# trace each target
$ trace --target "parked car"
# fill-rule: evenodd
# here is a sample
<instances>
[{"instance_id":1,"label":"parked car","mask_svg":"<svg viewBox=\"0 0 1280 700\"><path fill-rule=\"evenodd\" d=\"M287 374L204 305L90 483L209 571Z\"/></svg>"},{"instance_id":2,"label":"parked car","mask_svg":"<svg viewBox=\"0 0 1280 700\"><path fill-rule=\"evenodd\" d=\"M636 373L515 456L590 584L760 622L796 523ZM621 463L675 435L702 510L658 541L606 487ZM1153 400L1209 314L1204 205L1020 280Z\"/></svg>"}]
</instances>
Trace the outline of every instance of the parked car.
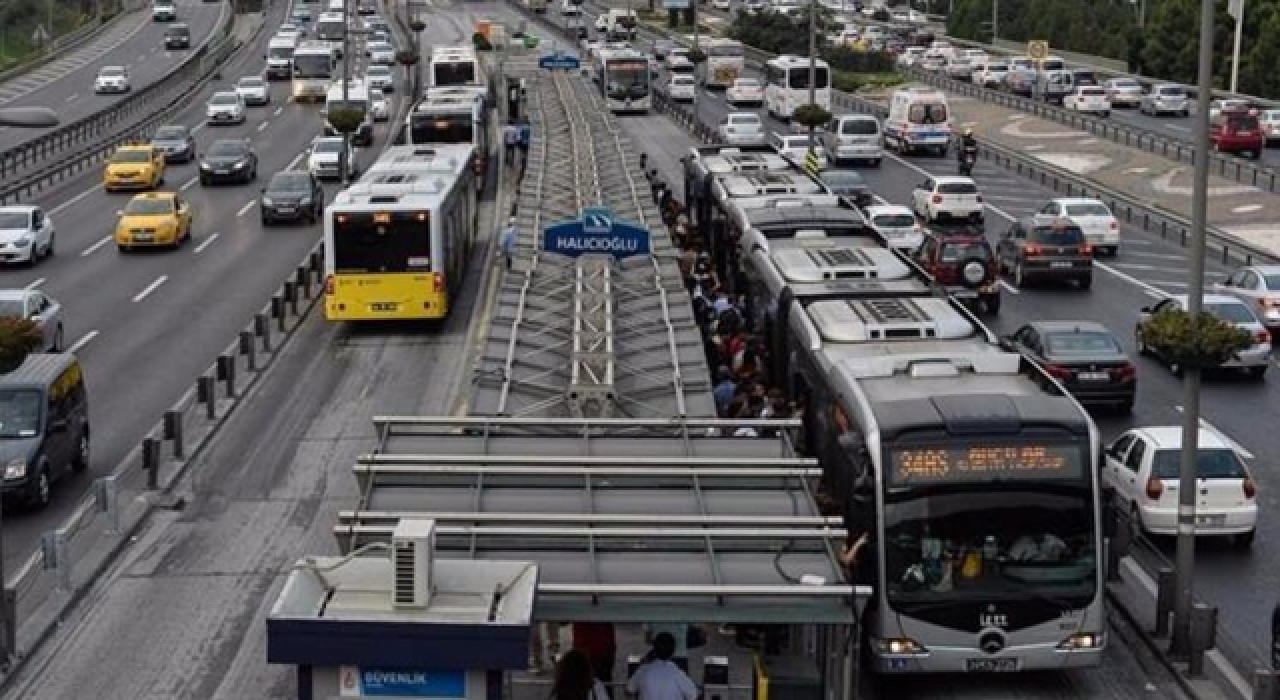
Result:
<instances>
[{"instance_id":1,"label":"parked car","mask_svg":"<svg viewBox=\"0 0 1280 700\"><path fill-rule=\"evenodd\" d=\"M243 100L246 106L262 106L270 103L270 91L266 80L260 76L243 76L236 82L235 91Z\"/></svg>"},{"instance_id":2,"label":"parked car","mask_svg":"<svg viewBox=\"0 0 1280 700\"><path fill-rule=\"evenodd\" d=\"M717 134L720 140L726 144L738 146L755 145L762 145L766 142L763 124L759 115L751 112L732 112L721 118L717 128Z\"/></svg>"},{"instance_id":3,"label":"parked car","mask_svg":"<svg viewBox=\"0 0 1280 700\"><path fill-rule=\"evenodd\" d=\"M1149 91L1143 95L1139 104L1139 111L1144 114L1159 116L1163 114L1172 114L1184 117L1189 116L1189 100L1185 90L1179 85L1168 84L1154 85Z\"/></svg>"},{"instance_id":4,"label":"parked car","mask_svg":"<svg viewBox=\"0 0 1280 700\"><path fill-rule=\"evenodd\" d=\"M237 124L244 123L248 117L244 101L239 93L232 91L214 92L206 106L206 122L212 125L233 123Z\"/></svg>"},{"instance_id":5,"label":"parked car","mask_svg":"<svg viewBox=\"0 0 1280 700\"><path fill-rule=\"evenodd\" d=\"M1015 287L1021 288L1034 281L1047 280L1075 282L1080 289L1090 289L1093 277L1093 261L1092 246L1086 241L1082 229L1068 219L1038 215L1016 220L1003 235L997 245L996 252L1001 272L1011 276Z\"/></svg>"},{"instance_id":6,"label":"parked car","mask_svg":"<svg viewBox=\"0 0 1280 700\"><path fill-rule=\"evenodd\" d=\"M1002 339L1005 345L1031 358L1060 383L1081 404L1115 406L1123 415L1131 412L1136 398L1137 380L1136 368L1112 332L1095 321L1035 321L1024 325L1012 334Z\"/></svg>"},{"instance_id":7,"label":"parked car","mask_svg":"<svg viewBox=\"0 0 1280 700\"><path fill-rule=\"evenodd\" d=\"M56 228L52 219L41 207L33 205L0 206L0 262L9 263L25 263L34 264L44 257L54 254Z\"/></svg>"},{"instance_id":8,"label":"parked car","mask_svg":"<svg viewBox=\"0 0 1280 700\"><path fill-rule=\"evenodd\" d=\"M325 205L325 194L321 184L313 173L306 171L282 171L273 175L266 186L262 190L260 205L261 222L263 226L270 226L281 221L301 221L307 223L316 223L322 219Z\"/></svg>"},{"instance_id":9,"label":"parked car","mask_svg":"<svg viewBox=\"0 0 1280 700\"><path fill-rule=\"evenodd\" d=\"M1253 311L1263 325L1274 334L1280 331L1280 265L1251 265L1234 270L1223 282L1212 284L1212 290L1216 293L1232 296L1246 303Z\"/></svg>"},{"instance_id":10,"label":"parked car","mask_svg":"<svg viewBox=\"0 0 1280 700\"><path fill-rule=\"evenodd\" d=\"M1001 304L1001 297L996 259L981 224L960 227L932 228L924 233L922 242L913 258L953 297L990 315L998 315Z\"/></svg>"},{"instance_id":11,"label":"parked car","mask_svg":"<svg viewBox=\"0 0 1280 700\"><path fill-rule=\"evenodd\" d=\"M1106 448L1102 480L1115 493L1118 507L1126 509L1131 525L1136 531L1160 535L1176 535L1178 530L1179 488L1182 453L1182 426L1152 426L1131 429L1123 433ZM1251 546L1255 537L1258 509L1256 498L1257 489L1249 471L1233 447L1216 431L1201 426L1198 432L1198 450L1196 458L1195 536L1231 536L1242 548Z\"/></svg>"},{"instance_id":12,"label":"parked car","mask_svg":"<svg viewBox=\"0 0 1280 700\"><path fill-rule=\"evenodd\" d=\"M927 222L931 222L950 219L957 219L980 222L984 219L984 203L976 184L972 178L960 176L932 176L916 186L912 194L912 208L915 213Z\"/></svg>"},{"instance_id":13,"label":"parked car","mask_svg":"<svg viewBox=\"0 0 1280 700\"><path fill-rule=\"evenodd\" d=\"M1254 339L1254 343L1223 364L1220 368L1240 370L1259 380L1264 377L1271 359L1271 349L1270 334L1246 303L1235 297L1222 294L1205 294L1202 309L1218 318L1250 333ZM1176 376L1181 374L1181 368L1171 360L1168 350L1150 341L1144 330L1153 317L1162 312L1175 309L1185 311L1187 307L1187 295L1176 295L1162 300L1152 306L1143 307L1135 329L1136 342L1140 354L1149 355L1163 362L1171 363L1170 368Z\"/></svg>"},{"instance_id":14,"label":"parked car","mask_svg":"<svg viewBox=\"0 0 1280 700\"><path fill-rule=\"evenodd\" d=\"M732 106L746 105L757 106L763 105L764 99L764 89L759 80L752 78L738 78L726 89L725 96L726 101Z\"/></svg>"},{"instance_id":15,"label":"parked car","mask_svg":"<svg viewBox=\"0 0 1280 700\"><path fill-rule=\"evenodd\" d=\"M122 66L103 66L97 73L94 84L94 93L99 94L116 94L127 93L132 89L128 70Z\"/></svg>"},{"instance_id":16,"label":"parked car","mask_svg":"<svg viewBox=\"0 0 1280 700\"><path fill-rule=\"evenodd\" d=\"M891 247L913 252L919 248L924 239L924 235L914 215L908 207L897 205L873 205L865 207L864 212L870 225L884 238Z\"/></svg>"},{"instance_id":17,"label":"parked car","mask_svg":"<svg viewBox=\"0 0 1280 700\"><path fill-rule=\"evenodd\" d=\"M1087 242L1097 251L1114 256L1117 252L1120 240L1120 224L1106 204L1097 199L1083 198L1056 198L1047 203L1039 213L1052 218L1065 218L1081 228Z\"/></svg>"},{"instance_id":18,"label":"parked car","mask_svg":"<svg viewBox=\"0 0 1280 700\"><path fill-rule=\"evenodd\" d=\"M1104 88L1111 103L1114 108L1128 107L1132 108L1140 105L1143 95L1143 85L1133 78L1112 78L1105 83Z\"/></svg>"},{"instance_id":19,"label":"parked car","mask_svg":"<svg viewBox=\"0 0 1280 700\"><path fill-rule=\"evenodd\" d=\"M1082 113L1094 114L1104 118L1109 116L1111 109L1111 103L1104 88L1097 86L1081 86L1063 98L1063 105L1067 109Z\"/></svg>"},{"instance_id":20,"label":"parked car","mask_svg":"<svg viewBox=\"0 0 1280 700\"><path fill-rule=\"evenodd\" d=\"M232 181L247 184L257 178L258 158L248 139L221 139L213 143L201 157L199 168L200 185L206 186L222 182Z\"/></svg>"},{"instance_id":21,"label":"parked car","mask_svg":"<svg viewBox=\"0 0 1280 700\"><path fill-rule=\"evenodd\" d=\"M20 289L0 289L0 317L25 319L31 321L40 329L43 339L42 352L58 352L64 349L64 315L62 305L39 289ZM5 426L0 423L0 431Z\"/></svg>"},{"instance_id":22,"label":"parked car","mask_svg":"<svg viewBox=\"0 0 1280 700\"><path fill-rule=\"evenodd\" d=\"M194 159L196 151L196 144L195 139L190 130L184 125L171 124L158 127L151 141L151 146L162 153L167 162L189 162Z\"/></svg>"}]
</instances>

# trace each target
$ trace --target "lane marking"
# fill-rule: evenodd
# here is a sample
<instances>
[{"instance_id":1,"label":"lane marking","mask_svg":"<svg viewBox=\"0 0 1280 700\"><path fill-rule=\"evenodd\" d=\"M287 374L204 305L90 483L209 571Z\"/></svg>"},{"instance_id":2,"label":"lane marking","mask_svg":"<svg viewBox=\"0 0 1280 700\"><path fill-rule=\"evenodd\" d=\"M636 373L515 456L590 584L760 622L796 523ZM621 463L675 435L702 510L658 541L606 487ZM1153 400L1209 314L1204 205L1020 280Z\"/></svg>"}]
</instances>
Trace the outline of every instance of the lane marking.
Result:
<instances>
[{"instance_id":1,"label":"lane marking","mask_svg":"<svg viewBox=\"0 0 1280 700\"><path fill-rule=\"evenodd\" d=\"M79 95L77 94L72 94L65 99L65 102L69 102L73 101L79 97Z\"/></svg>"},{"instance_id":2,"label":"lane marking","mask_svg":"<svg viewBox=\"0 0 1280 700\"><path fill-rule=\"evenodd\" d=\"M257 201L256 199L251 199L253 200L248 201L244 206L237 211L237 217L241 217L245 215L249 210L249 209L255 205Z\"/></svg>"},{"instance_id":3,"label":"lane marking","mask_svg":"<svg viewBox=\"0 0 1280 700\"><path fill-rule=\"evenodd\" d=\"M1124 281L1128 282L1137 286L1155 298L1162 299L1172 296L1164 291L1154 286L1125 273L1104 263L1094 260L1094 266Z\"/></svg>"},{"instance_id":4,"label":"lane marking","mask_svg":"<svg viewBox=\"0 0 1280 700\"><path fill-rule=\"evenodd\" d=\"M199 245L194 249L193 253L198 254L202 252L211 245L219 238L219 234L215 232L211 234Z\"/></svg>"},{"instance_id":5,"label":"lane marking","mask_svg":"<svg viewBox=\"0 0 1280 700\"><path fill-rule=\"evenodd\" d=\"M1183 132L1187 132L1190 130L1189 127L1173 124L1165 124L1166 128L1176 131Z\"/></svg>"},{"instance_id":6,"label":"lane marking","mask_svg":"<svg viewBox=\"0 0 1280 700\"><path fill-rule=\"evenodd\" d=\"M180 186L180 190L185 191L195 185L198 181L198 177L192 177L192 178Z\"/></svg>"},{"instance_id":7,"label":"lane marking","mask_svg":"<svg viewBox=\"0 0 1280 700\"><path fill-rule=\"evenodd\" d=\"M102 238L80 253L81 257L87 257L112 241L112 236L109 235Z\"/></svg>"},{"instance_id":8,"label":"lane marking","mask_svg":"<svg viewBox=\"0 0 1280 700\"><path fill-rule=\"evenodd\" d=\"M258 125L257 129L258 133L263 131L269 126L270 122L269 121L265 121Z\"/></svg>"},{"instance_id":9,"label":"lane marking","mask_svg":"<svg viewBox=\"0 0 1280 700\"><path fill-rule=\"evenodd\" d=\"M1245 448L1238 442L1203 418L1199 418L1199 423L1201 428L1213 434L1246 459L1251 460L1255 460L1255 455ZM1185 409L1182 405L1175 405L1175 410L1179 413L1184 413Z\"/></svg>"},{"instance_id":10,"label":"lane marking","mask_svg":"<svg viewBox=\"0 0 1280 700\"><path fill-rule=\"evenodd\" d=\"M43 284L46 280L46 278L42 277L31 282L23 288L27 290L31 290L36 288Z\"/></svg>"},{"instance_id":11,"label":"lane marking","mask_svg":"<svg viewBox=\"0 0 1280 700\"><path fill-rule=\"evenodd\" d=\"M168 280L167 275L162 275L131 299L136 303L143 300L160 286Z\"/></svg>"},{"instance_id":12,"label":"lane marking","mask_svg":"<svg viewBox=\"0 0 1280 700\"><path fill-rule=\"evenodd\" d=\"M273 116L277 116L281 115L285 107L281 106L275 109L273 113Z\"/></svg>"},{"instance_id":13,"label":"lane marking","mask_svg":"<svg viewBox=\"0 0 1280 700\"><path fill-rule=\"evenodd\" d=\"M999 279L998 283L1002 289L1012 294L1016 295L1020 295L1020 290L1015 287L1011 285L1003 279Z\"/></svg>"},{"instance_id":14,"label":"lane marking","mask_svg":"<svg viewBox=\"0 0 1280 700\"><path fill-rule=\"evenodd\" d=\"M99 330L91 330L83 336L68 348L66 352L73 354L78 352L85 346L99 335Z\"/></svg>"},{"instance_id":15,"label":"lane marking","mask_svg":"<svg viewBox=\"0 0 1280 700\"><path fill-rule=\"evenodd\" d=\"M290 162L285 168L285 170L291 170L295 168L295 167L305 155L307 151L304 151L297 154Z\"/></svg>"},{"instance_id":16,"label":"lane marking","mask_svg":"<svg viewBox=\"0 0 1280 700\"><path fill-rule=\"evenodd\" d=\"M99 184L94 186L87 190L75 196L63 203L49 210L49 214L56 214L78 202L94 192L101 189L103 187Z\"/></svg>"}]
</instances>

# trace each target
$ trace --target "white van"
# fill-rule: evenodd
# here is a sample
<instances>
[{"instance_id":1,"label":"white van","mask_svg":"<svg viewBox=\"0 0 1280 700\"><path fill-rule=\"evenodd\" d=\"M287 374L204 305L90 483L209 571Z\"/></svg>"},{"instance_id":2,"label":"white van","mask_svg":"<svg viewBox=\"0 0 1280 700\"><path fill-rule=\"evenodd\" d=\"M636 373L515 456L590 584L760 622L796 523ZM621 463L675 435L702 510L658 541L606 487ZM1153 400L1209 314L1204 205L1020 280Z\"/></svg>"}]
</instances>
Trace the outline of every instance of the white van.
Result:
<instances>
[{"instance_id":1,"label":"white van","mask_svg":"<svg viewBox=\"0 0 1280 700\"><path fill-rule=\"evenodd\" d=\"M598 22L597 27L606 34L608 38L623 39L635 39L639 23L637 14L632 10L627 9L611 8L607 14L602 16ZM599 27L603 23L603 28Z\"/></svg>"},{"instance_id":2,"label":"white van","mask_svg":"<svg viewBox=\"0 0 1280 700\"><path fill-rule=\"evenodd\" d=\"M919 151L928 151L940 155L945 153L952 139L949 104L946 94L931 87L908 87L895 91L891 99L889 113L883 126L885 144L901 153L908 154Z\"/></svg>"},{"instance_id":3,"label":"white van","mask_svg":"<svg viewBox=\"0 0 1280 700\"><path fill-rule=\"evenodd\" d=\"M327 4L327 12L333 13L344 14L346 7L345 0L330 0Z\"/></svg>"},{"instance_id":4,"label":"white van","mask_svg":"<svg viewBox=\"0 0 1280 700\"><path fill-rule=\"evenodd\" d=\"M872 115L846 114L835 116L822 134L823 145L831 161L838 166L850 161L859 161L879 166L883 156L883 135L879 120Z\"/></svg>"}]
</instances>

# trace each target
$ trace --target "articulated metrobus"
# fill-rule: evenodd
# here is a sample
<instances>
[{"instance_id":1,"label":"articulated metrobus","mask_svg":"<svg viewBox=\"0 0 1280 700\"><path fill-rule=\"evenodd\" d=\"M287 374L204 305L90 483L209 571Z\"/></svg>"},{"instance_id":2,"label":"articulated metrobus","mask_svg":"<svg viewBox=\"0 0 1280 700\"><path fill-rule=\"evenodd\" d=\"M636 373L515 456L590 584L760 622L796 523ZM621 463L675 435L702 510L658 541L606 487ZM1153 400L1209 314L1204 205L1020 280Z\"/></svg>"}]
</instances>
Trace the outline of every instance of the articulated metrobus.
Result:
<instances>
[{"instance_id":1,"label":"articulated metrobus","mask_svg":"<svg viewBox=\"0 0 1280 700\"><path fill-rule=\"evenodd\" d=\"M809 90L810 58L791 55L781 55L769 60L766 65L765 105L769 115L785 120L791 119L795 109L810 102ZM829 111L831 107L831 87L829 66L825 61L817 59L814 70L816 78L814 99L818 105Z\"/></svg>"},{"instance_id":2,"label":"articulated metrobus","mask_svg":"<svg viewBox=\"0 0 1280 700\"><path fill-rule=\"evenodd\" d=\"M326 42L304 41L299 44L293 53L291 93L295 102L312 101L324 101L335 74L336 62L332 51Z\"/></svg>"},{"instance_id":3,"label":"articulated metrobus","mask_svg":"<svg viewBox=\"0 0 1280 700\"><path fill-rule=\"evenodd\" d=\"M342 58L343 41L348 28L346 18L342 13L326 12L321 14L316 23L315 28L316 38L326 43L333 52L335 57Z\"/></svg>"},{"instance_id":4,"label":"articulated metrobus","mask_svg":"<svg viewBox=\"0 0 1280 700\"><path fill-rule=\"evenodd\" d=\"M736 79L743 77L745 66L744 50L741 42L727 38L711 38L703 44L706 56L704 84L706 88L723 89L731 86Z\"/></svg>"},{"instance_id":5,"label":"articulated metrobus","mask_svg":"<svg viewBox=\"0 0 1280 700\"><path fill-rule=\"evenodd\" d=\"M405 136L407 144L420 146L438 144L472 144L475 148L474 172L477 176L477 187L483 188L490 150L489 135L489 113L486 106L484 89L477 87L443 87L434 89L413 108L406 117Z\"/></svg>"},{"instance_id":6,"label":"articulated metrobus","mask_svg":"<svg viewBox=\"0 0 1280 700\"><path fill-rule=\"evenodd\" d=\"M804 408L803 450L823 465L822 491L837 504L852 538L870 537L856 583L870 583L876 592L866 606L861 630L873 671L883 674L1001 672L1098 666L1107 643L1098 475L1099 439L1093 420L1053 377L1027 358L1001 347L996 337L959 301L948 297L904 252L893 250L848 207L820 204L784 209L764 206L734 214L748 231L739 239L748 289L747 316L760 319L778 384Z\"/></svg>"},{"instance_id":7,"label":"articulated metrobus","mask_svg":"<svg viewBox=\"0 0 1280 700\"><path fill-rule=\"evenodd\" d=\"M337 195L325 212L325 314L329 321L410 320L446 318L461 287L474 238L477 222L477 198L472 165L474 147L469 144L426 147L400 146L390 147L375 164L368 169L360 181Z\"/></svg>"},{"instance_id":8,"label":"articulated metrobus","mask_svg":"<svg viewBox=\"0 0 1280 700\"><path fill-rule=\"evenodd\" d=\"M650 81L651 77L647 55L629 48L603 49L597 52L596 71L601 92L608 109L615 113L644 113L650 110L652 102Z\"/></svg>"}]
</instances>

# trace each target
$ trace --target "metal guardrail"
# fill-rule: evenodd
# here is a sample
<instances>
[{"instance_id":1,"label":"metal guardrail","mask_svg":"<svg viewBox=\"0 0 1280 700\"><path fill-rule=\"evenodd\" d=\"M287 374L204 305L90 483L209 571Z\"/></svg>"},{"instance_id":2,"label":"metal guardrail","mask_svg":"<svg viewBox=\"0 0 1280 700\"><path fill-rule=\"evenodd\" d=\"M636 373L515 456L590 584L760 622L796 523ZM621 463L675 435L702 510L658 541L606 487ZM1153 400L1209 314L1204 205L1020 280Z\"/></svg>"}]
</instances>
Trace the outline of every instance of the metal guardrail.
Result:
<instances>
[{"instance_id":1,"label":"metal guardrail","mask_svg":"<svg viewBox=\"0 0 1280 700\"><path fill-rule=\"evenodd\" d=\"M20 197L28 196L51 181L58 181L70 174L76 174L124 141L135 139L182 99L236 48L231 33L236 16L229 2L223 2L219 24L201 46L163 77L110 107L0 153L0 177L6 184L0 191L0 204L7 204Z\"/></svg>"},{"instance_id":2,"label":"metal guardrail","mask_svg":"<svg viewBox=\"0 0 1280 700\"><path fill-rule=\"evenodd\" d=\"M1181 162L1194 164L1196 156L1194 144L1181 138L1169 136L1134 125L1120 123L1091 115L1086 115L1038 100L1010 94L921 69L913 66L902 70L916 80L954 93L1010 108L1071 127L1125 146L1142 150ZM1254 161L1219 153L1210 153L1211 172L1226 179L1257 187L1271 193L1280 192L1280 170Z\"/></svg>"}]
</instances>

